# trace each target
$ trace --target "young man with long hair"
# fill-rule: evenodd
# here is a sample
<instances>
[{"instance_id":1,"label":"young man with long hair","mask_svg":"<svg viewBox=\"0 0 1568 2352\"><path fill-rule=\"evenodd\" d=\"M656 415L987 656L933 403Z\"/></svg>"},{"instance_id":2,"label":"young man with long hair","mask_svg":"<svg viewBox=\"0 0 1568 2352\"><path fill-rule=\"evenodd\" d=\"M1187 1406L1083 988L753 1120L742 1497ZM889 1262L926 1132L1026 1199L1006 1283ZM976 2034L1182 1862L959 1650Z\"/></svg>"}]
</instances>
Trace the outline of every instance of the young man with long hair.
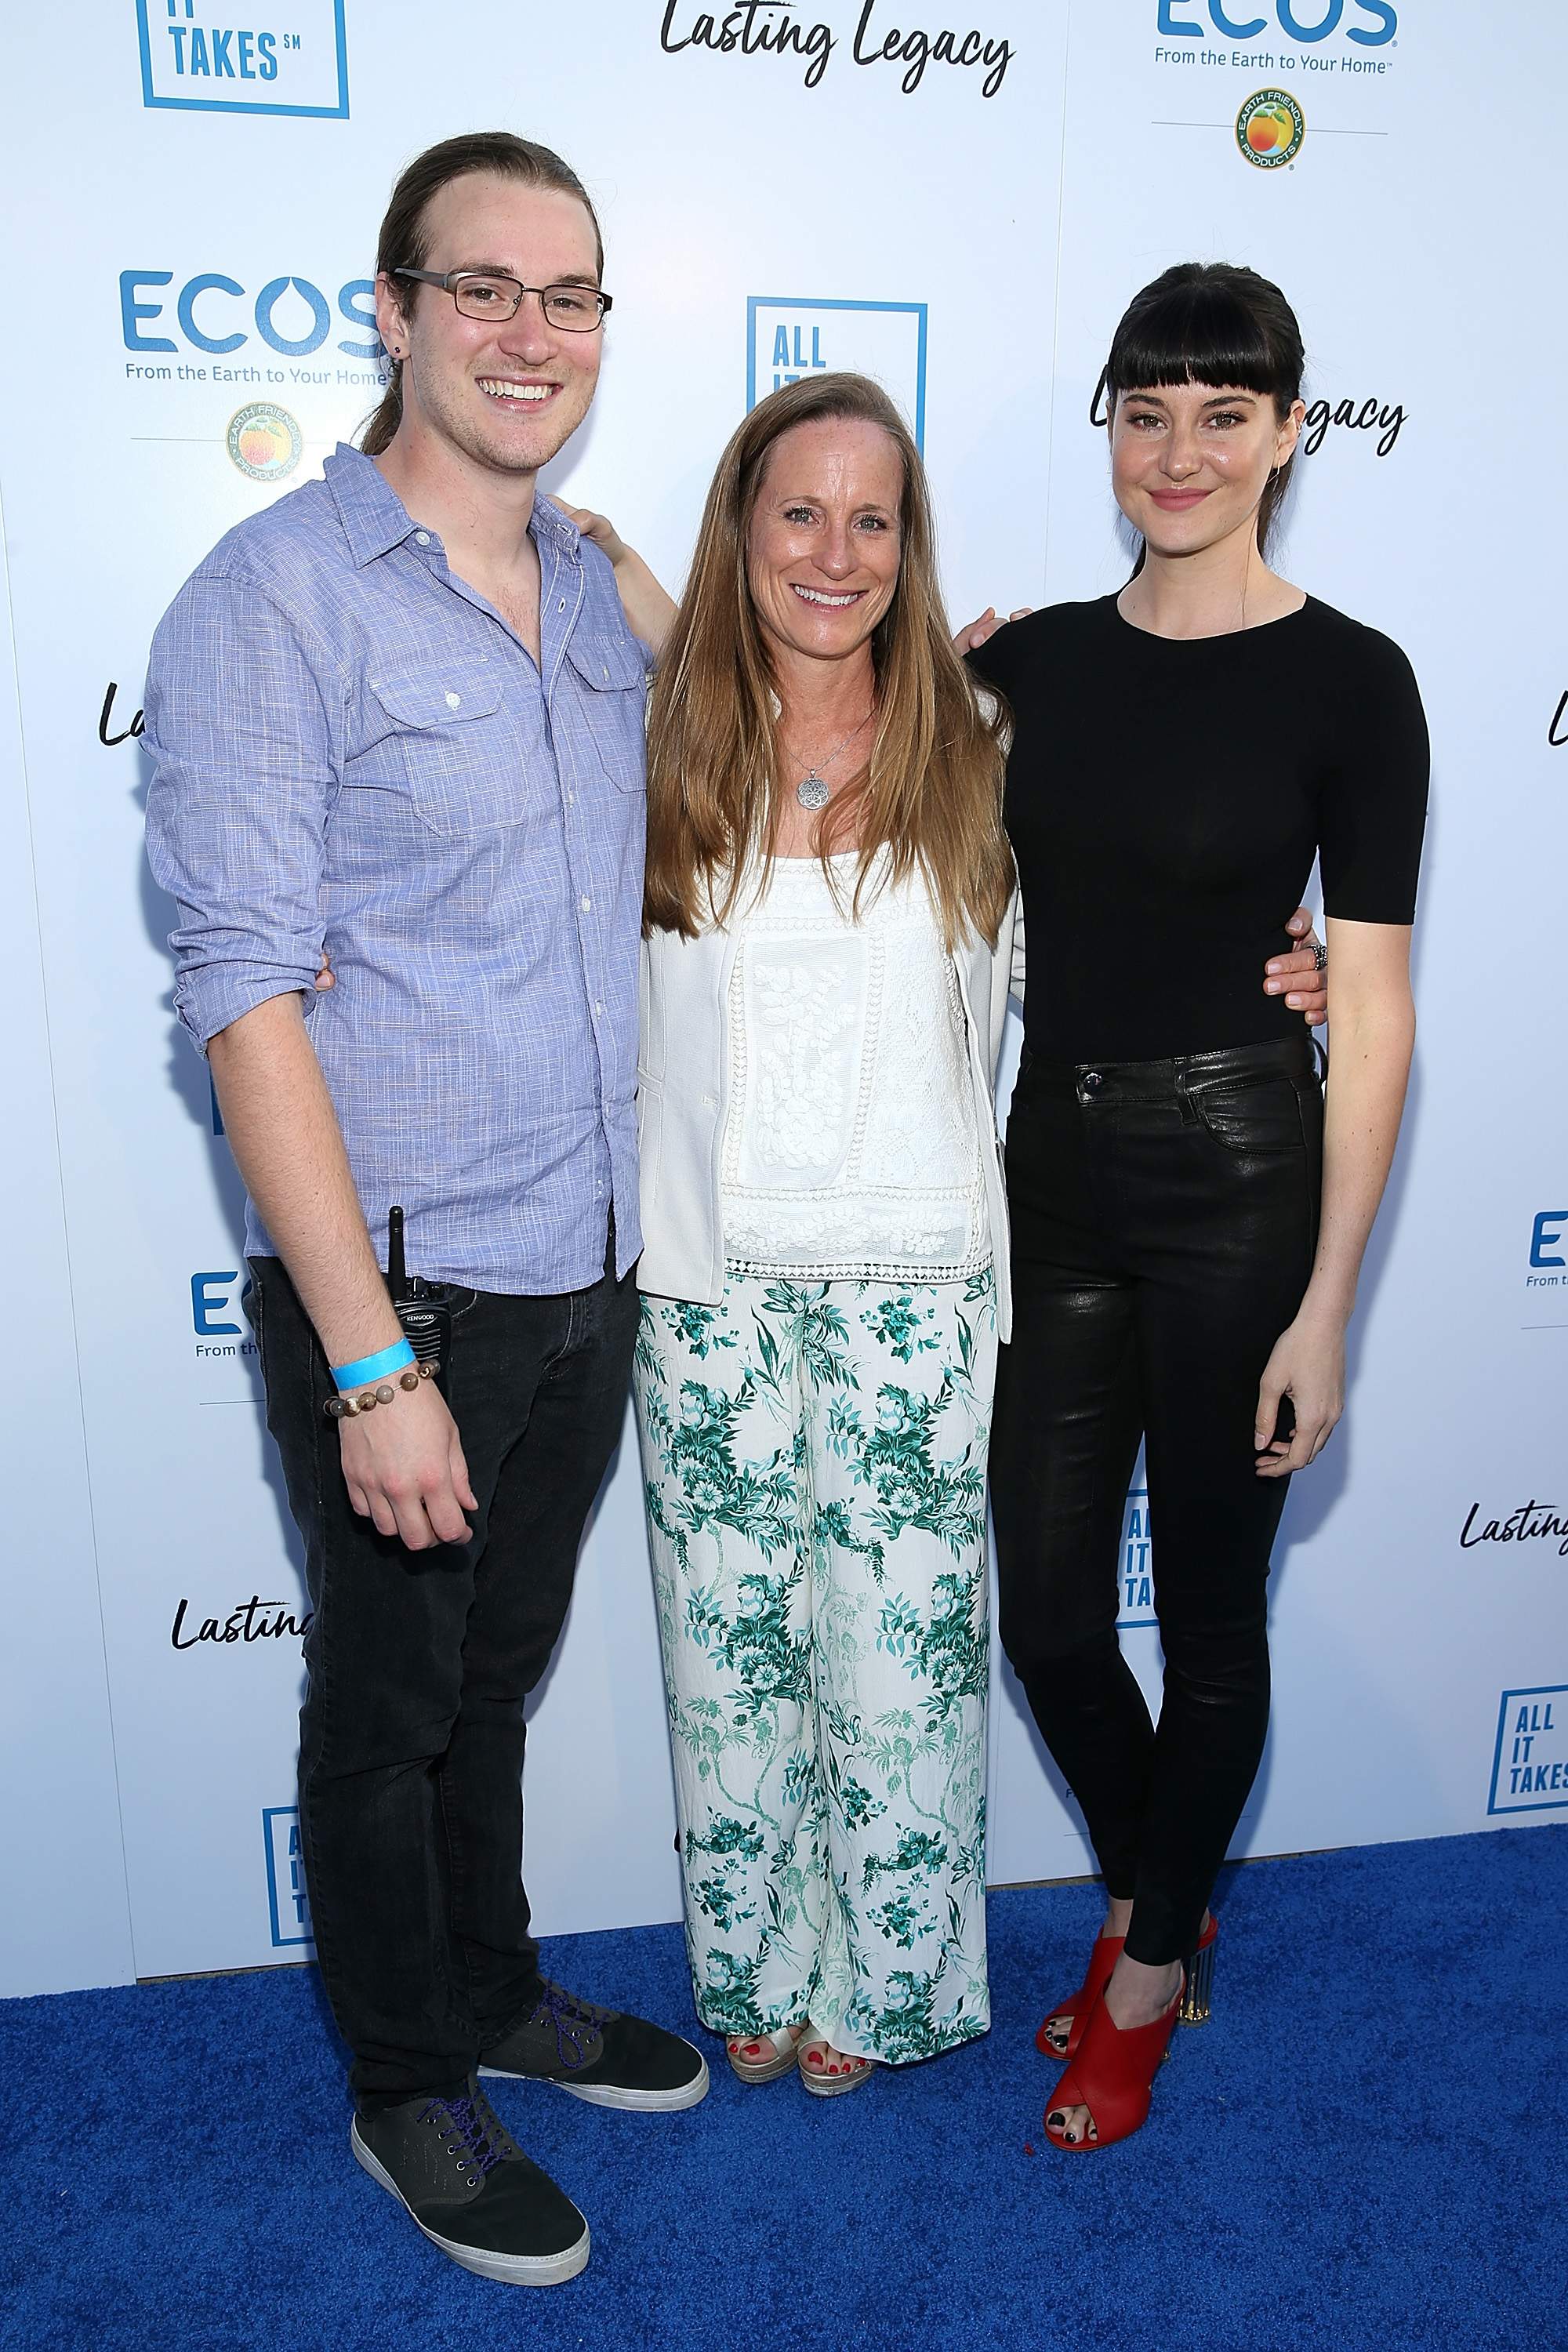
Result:
<instances>
[{"instance_id":1,"label":"young man with long hair","mask_svg":"<svg viewBox=\"0 0 1568 2352\"><path fill-rule=\"evenodd\" d=\"M621 1430L637 1309L632 1274L639 1251L634 1102L643 866L645 654L626 624L606 561L536 488L539 472L584 419L596 385L605 311L600 232L583 184L551 150L495 132L447 141L411 163L395 187L378 247L377 319L394 376L361 451L340 446L317 480L231 530L186 583L157 633L147 694L152 866L179 907L177 1009L210 1064L229 1140L248 1191L247 1239L268 1414L303 1542L312 1610L300 1761L302 1845L321 1977L353 2059L353 2153L454 2261L497 2280L552 2284L584 2267L590 2238L577 2208L516 2147L479 2088L479 2073L543 2079L597 2104L647 2110L689 2106L707 2090L706 2063L686 2041L571 1996L542 1978L521 1872L523 1710L563 1623L584 1523ZM382 1274L392 1204L405 1208L409 1267L449 1290L450 1338L439 1382L420 1377ZM312 992L324 950L337 985Z\"/></svg>"}]
</instances>

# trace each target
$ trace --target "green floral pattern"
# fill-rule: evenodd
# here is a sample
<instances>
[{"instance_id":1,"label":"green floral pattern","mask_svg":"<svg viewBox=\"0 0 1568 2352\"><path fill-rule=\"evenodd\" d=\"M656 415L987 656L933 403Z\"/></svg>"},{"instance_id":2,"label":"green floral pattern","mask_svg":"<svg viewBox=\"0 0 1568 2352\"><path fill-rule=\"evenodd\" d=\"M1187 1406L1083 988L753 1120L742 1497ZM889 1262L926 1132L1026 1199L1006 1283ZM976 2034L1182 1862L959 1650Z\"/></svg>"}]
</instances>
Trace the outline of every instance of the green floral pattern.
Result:
<instances>
[{"instance_id":1,"label":"green floral pattern","mask_svg":"<svg viewBox=\"0 0 1568 2352\"><path fill-rule=\"evenodd\" d=\"M637 1402L677 1787L688 1947L699 2016L716 2032L757 2033L807 2017L842 2050L895 2063L931 2055L987 2030L984 1934L984 1717L988 1659L984 1537L984 1471L995 1359L994 1287L988 1271L961 1286L731 1277L717 1307L645 1297L636 1362Z\"/></svg>"}]
</instances>

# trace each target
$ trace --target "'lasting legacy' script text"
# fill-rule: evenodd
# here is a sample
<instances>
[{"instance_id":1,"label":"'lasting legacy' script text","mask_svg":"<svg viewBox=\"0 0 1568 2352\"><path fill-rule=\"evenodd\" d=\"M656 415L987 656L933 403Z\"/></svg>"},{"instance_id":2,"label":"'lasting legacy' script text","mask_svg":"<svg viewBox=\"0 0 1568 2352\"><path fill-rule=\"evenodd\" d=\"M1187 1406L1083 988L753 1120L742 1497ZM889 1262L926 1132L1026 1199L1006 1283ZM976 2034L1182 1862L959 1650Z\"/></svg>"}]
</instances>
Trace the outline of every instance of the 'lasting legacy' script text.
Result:
<instances>
[{"instance_id":1,"label":"'lasting legacy' script text","mask_svg":"<svg viewBox=\"0 0 1568 2352\"><path fill-rule=\"evenodd\" d=\"M730 10L689 14L679 0L668 0L661 23L660 46L668 55L693 47L744 56L795 57L805 62L804 86L814 89L820 84L837 45L837 37L826 23L806 24L792 13L795 0L742 0ZM927 31L873 22L879 0L863 0L850 47L852 61L860 66L888 64L903 68L898 86L907 95L917 91L930 64L984 69L979 89L988 99L998 91L1015 52L1006 39L988 37L977 29ZM679 29L683 17L690 29Z\"/></svg>"}]
</instances>

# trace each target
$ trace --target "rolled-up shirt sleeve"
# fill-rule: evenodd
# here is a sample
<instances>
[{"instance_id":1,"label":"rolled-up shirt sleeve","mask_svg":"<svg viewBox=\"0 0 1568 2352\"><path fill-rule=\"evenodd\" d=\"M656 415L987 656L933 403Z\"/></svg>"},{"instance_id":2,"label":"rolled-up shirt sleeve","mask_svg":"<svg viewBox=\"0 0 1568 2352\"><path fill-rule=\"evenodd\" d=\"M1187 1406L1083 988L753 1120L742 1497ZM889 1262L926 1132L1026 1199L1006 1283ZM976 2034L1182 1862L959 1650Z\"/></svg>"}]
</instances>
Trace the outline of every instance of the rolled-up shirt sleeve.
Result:
<instances>
[{"instance_id":1,"label":"rolled-up shirt sleeve","mask_svg":"<svg viewBox=\"0 0 1568 2352\"><path fill-rule=\"evenodd\" d=\"M146 810L148 853L153 877L178 905L180 921L169 939L178 966L174 1004L198 1048L256 1006L276 996L301 991L310 1009L323 940L321 886L326 830L341 782L348 689L340 666L255 582L199 572L185 584L158 627L149 666L144 741L156 765Z\"/></svg>"}]
</instances>

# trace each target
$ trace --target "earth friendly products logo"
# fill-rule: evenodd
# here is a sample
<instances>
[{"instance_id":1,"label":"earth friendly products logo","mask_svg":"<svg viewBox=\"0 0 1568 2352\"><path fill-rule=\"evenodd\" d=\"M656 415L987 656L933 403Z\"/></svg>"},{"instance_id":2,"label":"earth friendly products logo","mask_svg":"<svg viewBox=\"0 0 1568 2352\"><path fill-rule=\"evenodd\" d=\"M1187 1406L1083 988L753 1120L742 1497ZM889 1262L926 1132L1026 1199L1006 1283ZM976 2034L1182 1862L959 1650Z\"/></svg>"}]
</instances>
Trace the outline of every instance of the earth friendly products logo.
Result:
<instances>
[{"instance_id":1,"label":"earth friendly products logo","mask_svg":"<svg viewBox=\"0 0 1568 2352\"><path fill-rule=\"evenodd\" d=\"M1253 93L1242 105L1235 122L1238 150L1248 163L1261 169L1274 169L1292 162L1301 147L1305 133L1304 117L1298 103L1288 92L1278 89L1265 89Z\"/></svg>"},{"instance_id":2,"label":"earth friendly products logo","mask_svg":"<svg viewBox=\"0 0 1568 2352\"><path fill-rule=\"evenodd\" d=\"M247 404L229 422L226 436L228 456L236 467L251 479L268 484L280 481L295 469L302 455L302 437L298 423L287 411L269 402Z\"/></svg>"}]
</instances>

